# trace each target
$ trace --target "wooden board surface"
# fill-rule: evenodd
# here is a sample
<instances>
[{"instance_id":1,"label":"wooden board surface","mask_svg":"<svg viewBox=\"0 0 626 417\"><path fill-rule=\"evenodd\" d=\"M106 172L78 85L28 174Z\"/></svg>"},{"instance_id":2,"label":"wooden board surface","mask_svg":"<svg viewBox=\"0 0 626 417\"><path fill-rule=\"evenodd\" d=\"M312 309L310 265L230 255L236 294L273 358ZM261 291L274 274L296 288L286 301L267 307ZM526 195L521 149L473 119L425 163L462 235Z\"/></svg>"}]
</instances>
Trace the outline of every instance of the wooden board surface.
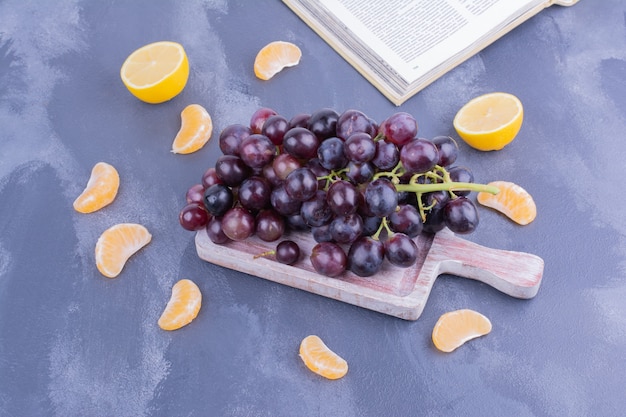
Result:
<instances>
[{"instance_id":1,"label":"wooden board surface","mask_svg":"<svg viewBox=\"0 0 626 417\"><path fill-rule=\"evenodd\" d=\"M461 238L446 229L434 235L422 234L415 239L419 250L418 260L414 266L409 268L399 268L385 262L381 271L372 277L360 277L348 271L338 278L326 277L315 272L307 256L316 243L308 233L292 233L285 237L295 241L300 247L303 255L298 263L293 266L278 263L272 256L255 258L258 254L274 249L277 242L266 242L254 237L247 240L220 245L214 244L204 230L198 231L195 238L197 253L201 259L228 268L334 299L407 320L416 320L421 315L435 280L440 275L445 273L481 281L513 297L526 299L536 296L542 279L544 264L541 258L532 254L488 248Z\"/></svg>"}]
</instances>

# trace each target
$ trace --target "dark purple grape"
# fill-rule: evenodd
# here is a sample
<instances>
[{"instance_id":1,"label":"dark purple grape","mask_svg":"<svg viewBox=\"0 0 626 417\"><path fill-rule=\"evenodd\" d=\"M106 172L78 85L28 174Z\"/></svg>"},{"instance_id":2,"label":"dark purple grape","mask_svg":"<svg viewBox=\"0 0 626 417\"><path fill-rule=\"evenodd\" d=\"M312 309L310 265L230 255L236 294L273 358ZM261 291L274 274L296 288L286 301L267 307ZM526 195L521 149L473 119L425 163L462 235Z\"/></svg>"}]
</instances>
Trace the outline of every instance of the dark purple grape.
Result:
<instances>
[{"instance_id":1,"label":"dark purple grape","mask_svg":"<svg viewBox=\"0 0 626 417\"><path fill-rule=\"evenodd\" d=\"M216 172L215 167L209 167L205 172L202 177L202 184L204 189L206 189L215 184L222 183L222 181L218 176Z\"/></svg>"},{"instance_id":2,"label":"dark purple grape","mask_svg":"<svg viewBox=\"0 0 626 417\"><path fill-rule=\"evenodd\" d=\"M347 262L347 256L341 247L335 243L329 242L320 242L313 247L311 252L310 259L312 265L316 272L325 276L334 277L341 275L346 270Z\"/></svg>"},{"instance_id":3,"label":"dark purple grape","mask_svg":"<svg viewBox=\"0 0 626 417\"><path fill-rule=\"evenodd\" d=\"M365 191L365 203L373 214L374 215L380 217L386 217L394 212L398 204L398 196L394 185L387 178L379 178L368 184Z\"/></svg>"},{"instance_id":4,"label":"dark purple grape","mask_svg":"<svg viewBox=\"0 0 626 417\"><path fill-rule=\"evenodd\" d=\"M243 207L251 211L257 211L268 207L270 203L271 187L269 183L265 178L258 176L254 176L248 178L243 181L238 190L238 195L239 201Z\"/></svg>"},{"instance_id":5,"label":"dark purple grape","mask_svg":"<svg viewBox=\"0 0 626 417\"><path fill-rule=\"evenodd\" d=\"M409 204L415 206L417 206L417 195L415 192L409 191L401 191L403 192L398 192L398 204L400 205L405 204Z\"/></svg>"},{"instance_id":6,"label":"dark purple grape","mask_svg":"<svg viewBox=\"0 0 626 417\"><path fill-rule=\"evenodd\" d=\"M419 138L411 141L404 145L400 151L400 160L407 173L412 174L424 173L433 169L439 160L439 156L436 146L431 142L425 139L420 139Z\"/></svg>"},{"instance_id":7,"label":"dark purple grape","mask_svg":"<svg viewBox=\"0 0 626 417\"><path fill-rule=\"evenodd\" d=\"M250 175L250 169L241 158L231 155L224 155L219 157L215 165L216 173L223 183L229 186L236 186L240 185L242 181Z\"/></svg>"},{"instance_id":8,"label":"dark purple grape","mask_svg":"<svg viewBox=\"0 0 626 417\"><path fill-rule=\"evenodd\" d=\"M439 159L437 164L440 166L445 167L452 165L456 160L458 156L459 150L457 142L452 138L448 136L436 136L432 141L438 149Z\"/></svg>"},{"instance_id":9,"label":"dark purple grape","mask_svg":"<svg viewBox=\"0 0 626 417\"><path fill-rule=\"evenodd\" d=\"M318 179L318 188L321 189L327 188L326 187L328 179L322 177L330 176L330 170L322 166L320 161L317 157L306 161L305 167L310 169L314 173Z\"/></svg>"},{"instance_id":10,"label":"dark purple grape","mask_svg":"<svg viewBox=\"0 0 626 417\"><path fill-rule=\"evenodd\" d=\"M255 111L251 117L250 122L250 128L253 133L260 134L262 131L263 126L266 120L272 116L279 114L274 110L270 108L266 107L261 107Z\"/></svg>"},{"instance_id":11,"label":"dark purple grape","mask_svg":"<svg viewBox=\"0 0 626 417\"><path fill-rule=\"evenodd\" d=\"M261 134L267 137L277 146L282 145L284 135L290 128L289 123L286 118L280 115L275 115L268 118L263 125L262 129Z\"/></svg>"},{"instance_id":12,"label":"dark purple grape","mask_svg":"<svg viewBox=\"0 0 626 417\"><path fill-rule=\"evenodd\" d=\"M473 174L470 169L462 166L457 166L453 167L449 167L448 171L451 180L455 182L463 182L472 183L474 182L474 178ZM453 190L454 194L458 196L466 196L471 192L468 190Z\"/></svg>"},{"instance_id":13,"label":"dark purple grape","mask_svg":"<svg viewBox=\"0 0 626 417\"><path fill-rule=\"evenodd\" d=\"M326 200L326 192L318 190L314 197L304 202L301 207L300 213L306 224L311 227L317 227L329 223L332 218L333 214Z\"/></svg>"},{"instance_id":14,"label":"dark purple grape","mask_svg":"<svg viewBox=\"0 0 626 417\"><path fill-rule=\"evenodd\" d=\"M246 165L252 168L261 168L269 163L273 160L277 150L276 146L268 137L261 134L253 134L242 141L239 149L240 157Z\"/></svg>"},{"instance_id":15,"label":"dark purple grape","mask_svg":"<svg viewBox=\"0 0 626 417\"><path fill-rule=\"evenodd\" d=\"M224 155L232 155L239 156L239 147L242 141L253 133L249 127L239 124L232 124L223 129L219 137L219 145L220 149Z\"/></svg>"},{"instance_id":16,"label":"dark purple grape","mask_svg":"<svg viewBox=\"0 0 626 417\"><path fill-rule=\"evenodd\" d=\"M386 240L384 244L385 250L385 256L390 263L397 266L406 268L415 264L418 252L416 242L404 233L395 233Z\"/></svg>"},{"instance_id":17,"label":"dark purple grape","mask_svg":"<svg viewBox=\"0 0 626 417\"><path fill-rule=\"evenodd\" d=\"M274 171L276 175L281 181L285 179L292 171L301 167L299 160L295 157L289 154L284 153L275 157L272 164Z\"/></svg>"},{"instance_id":18,"label":"dark purple grape","mask_svg":"<svg viewBox=\"0 0 626 417\"><path fill-rule=\"evenodd\" d=\"M443 217L445 225L453 232L459 234L467 234L473 232L478 225L479 221L478 211L472 201L465 197L459 197L446 202L443 212Z\"/></svg>"},{"instance_id":19,"label":"dark purple grape","mask_svg":"<svg viewBox=\"0 0 626 417\"><path fill-rule=\"evenodd\" d=\"M270 197L270 201L273 208L281 215L286 216L294 214L299 213L302 203L301 201L292 198L286 191L284 185L280 185L272 190Z\"/></svg>"},{"instance_id":20,"label":"dark purple grape","mask_svg":"<svg viewBox=\"0 0 626 417\"><path fill-rule=\"evenodd\" d=\"M216 217L220 217L233 206L234 198L232 191L229 187L223 184L216 184L205 190L204 197L204 204L209 213Z\"/></svg>"},{"instance_id":21,"label":"dark purple grape","mask_svg":"<svg viewBox=\"0 0 626 417\"><path fill-rule=\"evenodd\" d=\"M311 233L314 240L319 243L322 242L332 242L332 236L330 232L330 223L319 226L315 226L311 227Z\"/></svg>"},{"instance_id":22,"label":"dark purple grape","mask_svg":"<svg viewBox=\"0 0 626 417\"><path fill-rule=\"evenodd\" d=\"M298 127L288 130L283 139L283 150L287 153L299 159L309 159L317 157L317 150L320 144L320 139L313 133L305 128Z\"/></svg>"},{"instance_id":23,"label":"dark purple grape","mask_svg":"<svg viewBox=\"0 0 626 417\"><path fill-rule=\"evenodd\" d=\"M333 213L340 216L344 216L350 214L355 213L358 207L359 201L359 192L354 185L347 181L343 180L339 180L330 185L326 193L326 198L329 206Z\"/></svg>"},{"instance_id":24,"label":"dark purple grape","mask_svg":"<svg viewBox=\"0 0 626 417\"><path fill-rule=\"evenodd\" d=\"M337 112L329 108L324 108L312 113L307 125L307 128L316 136L321 140L331 137L336 135L336 127L339 116Z\"/></svg>"},{"instance_id":25,"label":"dark purple grape","mask_svg":"<svg viewBox=\"0 0 626 417\"><path fill-rule=\"evenodd\" d=\"M206 226L211 216L202 203L193 202L184 206L179 215L179 222L182 227L187 230L192 231L200 230Z\"/></svg>"},{"instance_id":26,"label":"dark purple grape","mask_svg":"<svg viewBox=\"0 0 626 417\"><path fill-rule=\"evenodd\" d=\"M362 235L363 229L363 221L360 215L354 213L348 215L335 217L330 224L330 231L333 241L344 244L353 242Z\"/></svg>"},{"instance_id":27,"label":"dark purple grape","mask_svg":"<svg viewBox=\"0 0 626 417\"><path fill-rule=\"evenodd\" d=\"M357 213L361 215L363 218L370 217L376 217L372 211L370 209L366 201L365 196L365 189L367 188L361 187L359 188L358 189L359 193L358 198L358 202Z\"/></svg>"},{"instance_id":28,"label":"dark purple grape","mask_svg":"<svg viewBox=\"0 0 626 417\"><path fill-rule=\"evenodd\" d=\"M358 132L363 132L375 137L377 129L372 120L362 112L358 110L349 109L343 112L338 118L336 126L336 136L345 140L351 135Z\"/></svg>"},{"instance_id":29,"label":"dark purple grape","mask_svg":"<svg viewBox=\"0 0 626 417\"><path fill-rule=\"evenodd\" d=\"M275 250L275 256L277 261L283 264L292 265L298 261L300 257L300 249L298 245L293 241L289 240L285 240L280 242L277 246Z\"/></svg>"},{"instance_id":30,"label":"dark purple grape","mask_svg":"<svg viewBox=\"0 0 626 417\"><path fill-rule=\"evenodd\" d=\"M286 224L289 229L295 231L306 231L310 229L310 228L306 223L302 215L298 212L285 217Z\"/></svg>"},{"instance_id":31,"label":"dark purple grape","mask_svg":"<svg viewBox=\"0 0 626 417\"><path fill-rule=\"evenodd\" d=\"M269 210L264 210L258 213L255 219L255 235L261 239L261 240L269 242L277 240L283 236L285 229L285 222L282 216L273 209L267 209Z\"/></svg>"},{"instance_id":32,"label":"dark purple grape","mask_svg":"<svg viewBox=\"0 0 626 417\"><path fill-rule=\"evenodd\" d=\"M370 216L368 217L362 217L363 221L363 225L362 236L371 236L378 231L382 222L382 218L375 216Z\"/></svg>"},{"instance_id":33,"label":"dark purple grape","mask_svg":"<svg viewBox=\"0 0 626 417\"><path fill-rule=\"evenodd\" d=\"M422 197L424 207L428 209L426 215L426 219L423 224L423 231L427 233L435 233L441 230L445 227L443 216L443 208L450 198L449 192L441 190L427 193L425 193Z\"/></svg>"},{"instance_id":34,"label":"dark purple grape","mask_svg":"<svg viewBox=\"0 0 626 417\"><path fill-rule=\"evenodd\" d=\"M189 203L203 203L204 195L204 186L201 184L195 184L188 189L186 193L186 202Z\"/></svg>"},{"instance_id":35,"label":"dark purple grape","mask_svg":"<svg viewBox=\"0 0 626 417\"><path fill-rule=\"evenodd\" d=\"M399 112L392 115L381 123L379 127L378 132L384 136L386 140L395 144L401 147L412 140L416 137L418 130L417 122L413 116L405 112Z\"/></svg>"},{"instance_id":36,"label":"dark purple grape","mask_svg":"<svg viewBox=\"0 0 626 417\"><path fill-rule=\"evenodd\" d=\"M348 160L358 163L362 163L370 161L373 159L376 153L376 145L369 134L365 133L356 133L346 138L344 145L344 152Z\"/></svg>"},{"instance_id":37,"label":"dark purple grape","mask_svg":"<svg viewBox=\"0 0 626 417\"><path fill-rule=\"evenodd\" d=\"M436 207L443 208L447 202L450 198L450 193L444 190L435 191L422 194L422 202L424 207L427 208Z\"/></svg>"},{"instance_id":38,"label":"dark purple grape","mask_svg":"<svg viewBox=\"0 0 626 417\"><path fill-rule=\"evenodd\" d=\"M405 234L412 238L415 237L421 233L423 229L423 225L421 217L415 206L405 204L403 205L399 205L397 210L392 213L388 218L389 227L392 231Z\"/></svg>"},{"instance_id":39,"label":"dark purple grape","mask_svg":"<svg viewBox=\"0 0 626 417\"><path fill-rule=\"evenodd\" d=\"M233 207L225 213L221 220L222 229L225 235L230 239L236 241L241 241L246 239L253 235L255 227L254 216L249 211L242 207Z\"/></svg>"},{"instance_id":40,"label":"dark purple grape","mask_svg":"<svg viewBox=\"0 0 626 417\"><path fill-rule=\"evenodd\" d=\"M375 174L376 170L374 166L371 162L357 163L350 161L347 166L346 178L351 182L355 184L364 184L370 182Z\"/></svg>"},{"instance_id":41,"label":"dark purple grape","mask_svg":"<svg viewBox=\"0 0 626 417\"><path fill-rule=\"evenodd\" d=\"M289 129L296 127L302 127L306 128L308 126L308 122L311 116L310 114L306 113L301 113L294 115L289 121Z\"/></svg>"},{"instance_id":42,"label":"dark purple grape","mask_svg":"<svg viewBox=\"0 0 626 417\"><path fill-rule=\"evenodd\" d=\"M283 182L283 179L279 178L276 173L274 169L273 164L281 155L276 156L273 161L273 162L263 167L261 171L261 175L270 183L273 188L279 185Z\"/></svg>"},{"instance_id":43,"label":"dark purple grape","mask_svg":"<svg viewBox=\"0 0 626 417\"><path fill-rule=\"evenodd\" d=\"M222 229L221 223L221 219L216 217L212 217L209 221L206 227L207 234L211 241L216 244L224 244L231 241L224 233Z\"/></svg>"},{"instance_id":44,"label":"dark purple grape","mask_svg":"<svg viewBox=\"0 0 626 417\"><path fill-rule=\"evenodd\" d=\"M334 137L330 137L321 142L317 151L317 157L323 167L329 170L338 170L344 168L348 162L347 158L344 151L344 142L340 138Z\"/></svg>"},{"instance_id":45,"label":"dark purple grape","mask_svg":"<svg viewBox=\"0 0 626 417\"><path fill-rule=\"evenodd\" d=\"M392 169L397 165L400 160L400 153L398 147L394 143L383 140L378 140L376 143L376 153L373 159L372 158L372 163L379 169L384 171L388 171Z\"/></svg>"},{"instance_id":46,"label":"dark purple grape","mask_svg":"<svg viewBox=\"0 0 626 417\"><path fill-rule=\"evenodd\" d=\"M363 277L368 277L377 273L381 268L383 264L385 252L383 243L370 237L362 237L351 244L347 257L348 269L357 275Z\"/></svg>"},{"instance_id":47,"label":"dark purple grape","mask_svg":"<svg viewBox=\"0 0 626 417\"><path fill-rule=\"evenodd\" d=\"M291 172L285 179L284 183L285 191L293 198L300 201L305 201L313 197L316 193L318 189L318 183L316 175L308 168L298 168Z\"/></svg>"}]
</instances>

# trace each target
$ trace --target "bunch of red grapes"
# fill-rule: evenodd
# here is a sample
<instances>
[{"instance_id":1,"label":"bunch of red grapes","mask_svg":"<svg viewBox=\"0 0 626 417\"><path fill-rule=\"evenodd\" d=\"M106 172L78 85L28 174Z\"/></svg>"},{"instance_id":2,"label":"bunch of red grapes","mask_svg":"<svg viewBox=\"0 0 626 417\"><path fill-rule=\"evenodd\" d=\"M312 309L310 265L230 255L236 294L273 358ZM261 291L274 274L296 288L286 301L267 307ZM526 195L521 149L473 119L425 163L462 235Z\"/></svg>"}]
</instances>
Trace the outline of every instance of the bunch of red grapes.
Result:
<instances>
[{"instance_id":1,"label":"bunch of red grapes","mask_svg":"<svg viewBox=\"0 0 626 417\"><path fill-rule=\"evenodd\" d=\"M288 238L290 232L307 231L317 242L308 256L317 273L333 277L348 270L360 276L371 276L381 269L385 260L396 266L409 267L415 263L418 252L414 238L421 233L434 233L446 227L458 234L470 233L478 226L479 218L475 205L466 195L472 191L498 192L474 182L470 169L453 165L458 155L458 144L449 136L439 136L430 140L417 137L418 127L416 119L408 113L398 111L379 124L360 111L351 109L340 114L333 109L323 108L311 114L299 114L289 119L268 108L260 108L252 115L249 125L231 124L220 133L219 146L223 154L203 175L201 184L194 185L186 192L187 205L180 211L179 220L183 228L193 231L205 228L210 239L218 245L247 239L254 235L265 242L278 242L275 253L276 261L292 265L301 257L298 245Z\"/></svg>"}]
</instances>

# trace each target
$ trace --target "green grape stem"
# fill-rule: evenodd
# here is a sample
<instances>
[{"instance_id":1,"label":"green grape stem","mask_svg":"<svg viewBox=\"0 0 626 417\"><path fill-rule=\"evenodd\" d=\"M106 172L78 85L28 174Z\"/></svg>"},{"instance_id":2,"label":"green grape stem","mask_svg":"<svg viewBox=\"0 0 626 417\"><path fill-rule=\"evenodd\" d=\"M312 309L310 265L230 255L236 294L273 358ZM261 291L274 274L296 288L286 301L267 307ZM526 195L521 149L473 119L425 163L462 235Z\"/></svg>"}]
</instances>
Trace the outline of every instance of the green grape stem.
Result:
<instances>
[{"instance_id":1,"label":"green grape stem","mask_svg":"<svg viewBox=\"0 0 626 417\"><path fill-rule=\"evenodd\" d=\"M395 184L395 187L398 192L408 191L420 194L437 191L448 191L452 192L457 191L464 191L487 192L492 194L496 194L499 192L499 188L485 184L461 182L454 182L450 182L423 184L417 183L399 184Z\"/></svg>"}]
</instances>

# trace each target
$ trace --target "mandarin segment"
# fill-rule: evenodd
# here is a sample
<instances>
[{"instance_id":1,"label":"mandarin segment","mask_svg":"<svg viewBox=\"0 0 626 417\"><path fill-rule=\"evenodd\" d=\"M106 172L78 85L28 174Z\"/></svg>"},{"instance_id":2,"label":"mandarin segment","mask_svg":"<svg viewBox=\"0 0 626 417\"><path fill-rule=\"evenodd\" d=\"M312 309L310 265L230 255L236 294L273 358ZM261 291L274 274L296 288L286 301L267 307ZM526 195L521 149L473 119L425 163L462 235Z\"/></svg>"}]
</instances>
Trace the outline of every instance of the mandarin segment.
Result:
<instances>
[{"instance_id":1,"label":"mandarin segment","mask_svg":"<svg viewBox=\"0 0 626 417\"><path fill-rule=\"evenodd\" d=\"M514 139L520 131L523 120L523 107L521 101L515 96L508 93L496 92L479 96L466 103L457 113L453 121L453 125L458 134L467 144L476 149L484 151L500 150Z\"/></svg>"},{"instance_id":2,"label":"mandarin segment","mask_svg":"<svg viewBox=\"0 0 626 417\"><path fill-rule=\"evenodd\" d=\"M300 346L299 355L305 364L311 371L328 379L338 379L346 375L348 368L348 364L344 359L328 348L322 340L317 335L309 335L303 339Z\"/></svg>"},{"instance_id":3,"label":"mandarin segment","mask_svg":"<svg viewBox=\"0 0 626 417\"><path fill-rule=\"evenodd\" d=\"M112 165L104 162L98 162L92 169L90 177L84 190L76 199L73 203L74 209L81 213L91 213L97 211L113 202L117 194L119 188L120 180L118 172Z\"/></svg>"},{"instance_id":4,"label":"mandarin segment","mask_svg":"<svg viewBox=\"0 0 626 417\"><path fill-rule=\"evenodd\" d=\"M120 74L122 81L129 91L137 98L147 103L156 104L170 100L183 90L187 82L189 74L189 65L186 53L182 45L176 42L160 41L143 46L130 54L121 67Z\"/></svg>"},{"instance_id":5,"label":"mandarin segment","mask_svg":"<svg viewBox=\"0 0 626 417\"><path fill-rule=\"evenodd\" d=\"M437 349L444 352L451 352L470 340L490 333L492 329L492 325L489 319L480 313L469 309L461 309L443 314L438 320L433 329L432 336L432 340Z\"/></svg>"},{"instance_id":6,"label":"mandarin segment","mask_svg":"<svg viewBox=\"0 0 626 417\"><path fill-rule=\"evenodd\" d=\"M173 141L172 148L172 153L183 154L187 154L192 153L202 148L209 140L212 134L213 128L212 118L205 108L198 104L192 104L185 107L181 113L181 127Z\"/></svg>"},{"instance_id":7,"label":"mandarin segment","mask_svg":"<svg viewBox=\"0 0 626 417\"><path fill-rule=\"evenodd\" d=\"M512 220L521 225L527 225L535 219L537 214L537 210L536 205L531 195L524 189L520 186L514 183L506 181L492 181L488 185L496 187L500 190L496 195L483 192L479 192L477 196L477 201L484 206L494 209L504 214Z\"/></svg>"},{"instance_id":8,"label":"mandarin segment","mask_svg":"<svg viewBox=\"0 0 626 417\"><path fill-rule=\"evenodd\" d=\"M158 324L161 329L170 331L178 329L188 324L196 318L201 307L202 299L202 295L197 285L192 281L188 279L182 279L176 283L172 288L172 294L167 304L158 321Z\"/></svg>"},{"instance_id":9,"label":"mandarin segment","mask_svg":"<svg viewBox=\"0 0 626 417\"><path fill-rule=\"evenodd\" d=\"M255 74L259 79L268 80L285 68L297 65L301 59L302 53L299 47L291 42L279 41L274 41L263 47L258 53L254 62L254 70Z\"/></svg>"},{"instance_id":10,"label":"mandarin segment","mask_svg":"<svg viewBox=\"0 0 626 417\"><path fill-rule=\"evenodd\" d=\"M128 259L139 250L150 242L152 237L148 230L143 225L132 223L122 223L113 226L103 232L96 243L95 252L95 257L97 269L105 276L109 278L115 278L120 274Z\"/></svg>"}]
</instances>

